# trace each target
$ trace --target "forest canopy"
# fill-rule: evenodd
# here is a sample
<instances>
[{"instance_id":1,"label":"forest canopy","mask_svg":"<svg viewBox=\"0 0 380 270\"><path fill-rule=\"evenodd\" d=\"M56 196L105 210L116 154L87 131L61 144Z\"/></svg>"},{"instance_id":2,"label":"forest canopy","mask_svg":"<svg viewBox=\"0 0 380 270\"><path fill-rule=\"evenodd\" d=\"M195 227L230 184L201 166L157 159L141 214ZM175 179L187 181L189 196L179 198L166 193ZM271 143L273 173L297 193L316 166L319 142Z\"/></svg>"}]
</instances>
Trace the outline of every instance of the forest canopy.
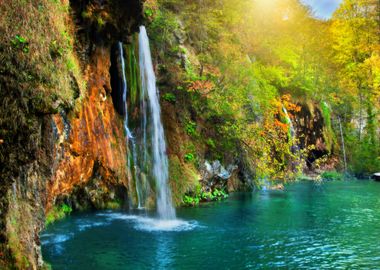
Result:
<instances>
[{"instance_id":1,"label":"forest canopy","mask_svg":"<svg viewBox=\"0 0 380 270\"><path fill-rule=\"evenodd\" d=\"M375 171L380 166L379 121L380 98L379 11L379 2L375 0L344 0L329 20L322 20L315 17L311 9L297 0L203 0L189 1L167 0L152 1L145 3L145 14L151 22L149 30L156 50L162 51L170 49L175 52L180 50L186 57L184 65L185 88L207 102L206 107L200 106L196 109L206 117L221 116L225 120L218 127L223 136L239 141L250 154L257 176L284 177L283 173L297 157L291 146L295 144L289 136L289 128L284 111L288 112L289 118L294 122L302 104L317 108L324 116L324 143L329 152L329 158L338 157L341 169L360 175ZM185 33L184 42L178 47L173 36L178 30ZM303 154L318 146L304 145ZM348 162L346 167L343 156L343 141ZM162 52L160 60L168 65L168 61ZM193 106L200 105L193 99Z\"/></svg>"}]
</instances>

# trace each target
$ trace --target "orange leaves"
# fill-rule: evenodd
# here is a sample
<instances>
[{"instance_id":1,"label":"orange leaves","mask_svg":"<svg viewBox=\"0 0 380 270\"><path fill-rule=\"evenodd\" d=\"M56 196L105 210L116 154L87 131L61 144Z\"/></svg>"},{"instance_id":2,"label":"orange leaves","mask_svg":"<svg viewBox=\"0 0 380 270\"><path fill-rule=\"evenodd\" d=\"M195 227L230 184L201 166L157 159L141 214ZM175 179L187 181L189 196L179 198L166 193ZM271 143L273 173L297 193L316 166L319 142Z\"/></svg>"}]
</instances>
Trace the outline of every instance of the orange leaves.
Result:
<instances>
[{"instance_id":1,"label":"orange leaves","mask_svg":"<svg viewBox=\"0 0 380 270\"><path fill-rule=\"evenodd\" d=\"M276 99L271 102L272 106L272 110L267 114L264 120L263 131L263 135L268 138L275 146L281 141L287 141L290 125L289 120L290 122L294 118L294 114L300 111L301 107L291 101L291 95L284 95L280 98Z\"/></svg>"},{"instance_id":2,"label":"orange leaves","mask_svg":"<svg viewBox=\"0 0 380 270\"><path fill-rule=\"evenodd\" d=\"M206 64L204 66L204 70L205 74L209 77L219 77L221 76L221 72L219 68L215 66Z\"/></svg>"},{"instance_id":3,"label":"orange leaves","mask_svg":"<svg viewBox=\"0 0 380 270\"><path fill-rule=\"evenodd\" d=\"M290 94L286 94L281 97L281 106L283 106L285 107L288 112L300 112L301 108L301 107L296 104L291 102L291 96ZM282 107L281 108L282 111Z\"/></svg>"},{"instance_id":4,"label":"orange leaves","mask_svg":"<svg viewBox=\"0 0 380 270\"><path fill-rule=\"evenodd\" d=\"M279 127L282 131L286 133L287 132L289 128L288 124L280 122L279 120L275 119L274 125L277 127Z\"/></svg>"},{"instance_id":5,"label":"orange leaves","mask_svg":"<svg viewBox=\"0 0 380 270\"><path fill-rule=\"evenodd\" d=\"M301 111L301 107L296 104L291 102L291 96L290 94L286 94L282 96L281 97L280 99L276 99L272 101L272 104L274 108L274 110L273 114L276 114L283 118L284 117L286 117L283 109L285 108L287 112L290 119L292 119L294 118L293 114Z\"/></svg>"},{"instance_id":6,"label":"orange leaves","mask_svg":"<svg viewBox=\"0 0 380 270\"><path fill-rule=\"evenodd\" d=\"M215 87L214 83L210 81L196 80L198 81L195 81L191 82L188 88L188 91L191 92L195 92L199 93L204 96L207 96Z\"/></svg>"}]
</instances>

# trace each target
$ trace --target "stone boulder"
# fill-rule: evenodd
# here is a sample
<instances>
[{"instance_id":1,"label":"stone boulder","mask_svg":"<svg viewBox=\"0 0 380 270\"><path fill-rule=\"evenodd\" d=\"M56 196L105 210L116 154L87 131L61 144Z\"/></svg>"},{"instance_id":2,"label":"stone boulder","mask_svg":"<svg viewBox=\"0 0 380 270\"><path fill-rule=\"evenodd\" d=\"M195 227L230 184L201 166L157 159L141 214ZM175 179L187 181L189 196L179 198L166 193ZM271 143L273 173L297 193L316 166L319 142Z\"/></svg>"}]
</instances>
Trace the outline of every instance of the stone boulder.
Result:
<instances>
[{"instance_id":1,"label":"stone boulder","mask_svg":"<svg viewBox=\"0 0 380 270\"><path fill-rule=\"evenodd\" d=\"M224 186L231 177L234 171L238 168L236 165L230 164L227 167L227 169L221 164L219 160L216 160L211 163L210 162L206 160L201 168L201 177L202 177L201 181L208 187L213 187L217 185L217 184L223 186Z\"/></svg>"},{"instance_id":2,"label":"stone boulder","mask_svg":"<svg viewBox=\"0 0 380 270\"><path fill-rule=\"evenodd\" d=\"M380 172L376 173L375 172L372 176L372 180L373 178L375 181L379 181L380 183Z\"/></svg>"}]
</instances>

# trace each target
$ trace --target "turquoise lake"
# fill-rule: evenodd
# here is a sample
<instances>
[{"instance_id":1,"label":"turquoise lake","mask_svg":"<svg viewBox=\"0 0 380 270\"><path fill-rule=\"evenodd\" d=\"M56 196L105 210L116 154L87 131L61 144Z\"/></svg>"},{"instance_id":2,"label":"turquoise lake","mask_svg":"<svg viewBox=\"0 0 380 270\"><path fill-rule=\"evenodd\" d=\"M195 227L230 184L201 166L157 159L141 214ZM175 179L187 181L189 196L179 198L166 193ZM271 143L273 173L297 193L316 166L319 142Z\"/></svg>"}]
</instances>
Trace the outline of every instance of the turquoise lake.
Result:
<instances>
[{"instance_id":1,"label":"turquoise lake","mask_svg":"<svg viewBox=\"0 0 380 270\"><path fill-rule=\"evenodd\" d=\"M284 191L262 191L233 194L226 200L221 202L203 204L198 207L177 209L178 221L166 223L156 220L153 213L147 213L143 211L104 211L77 213L51 225L41 234L43 257L55 269L85 270L154 269L295 269L371 269L380 268L380 183L369 181L326 182L317 184L311 182L301 182L287 185Z\"/></svg>"}]
</instances>

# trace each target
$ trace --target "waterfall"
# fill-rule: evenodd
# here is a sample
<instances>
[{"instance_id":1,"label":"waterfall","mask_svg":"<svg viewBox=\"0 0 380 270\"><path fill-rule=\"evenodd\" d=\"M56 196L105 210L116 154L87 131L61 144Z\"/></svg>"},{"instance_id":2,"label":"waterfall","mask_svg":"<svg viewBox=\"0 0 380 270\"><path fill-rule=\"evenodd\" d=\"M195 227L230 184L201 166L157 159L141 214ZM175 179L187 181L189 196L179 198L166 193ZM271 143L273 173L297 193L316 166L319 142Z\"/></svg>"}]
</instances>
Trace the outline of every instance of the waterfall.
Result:
<instances>
[{"instance_id":1,"label":"waterfall","mask_svg":"<svg viewBox=\"0 0 380 270\"><path fill-rule=\"evenodd\" d=\"M172 204L171 193L168 183L168 160L166 152L166 145L161 117L158 88L156 86L156 80L153 68L148 38L145 27L141 25L138 39L139 51L138 64L134 54L134 48L130 46L125 59L122 42L118 42L118 64L122 71L119 81L121 88L124 116L124 126L127 139L128 156L127 158L129 171L131 172L130 190L135 189L139 209L144 208L148 201L150 189L150 183L155 182L156 192L158 217L162 220L175 220L175 210ZM128 112L127 99L129 104L133 107L129 115ZM126 58L128 62L128 66L125 65ZM130 86L127 92L127 84Z\"/></svg>"},{"instance_id":2,"label":"waterfall","mask_svg":"<svg viewBox=\"0 0 380 270\"><path fill-rule=\"evenodd\" d=\"M147 148L150 146L152 162L152 176L156 182L157 204L157 211L160 219L168 220L175 219L175 210L172 204L171 192L168 183L168 160L166 152L166 144L164 135L164 131L161 119L161 115L159 101L159 94L156 85L156 80L153 68L148 37L144 26L140 26L139 43L139 61L141 81L141 89L142 101L141 106L143 117L142 121L143 135L143 147ZM147 128L150 128L150 138L148 138ZM147 105L145 102L146 98L148 100ZM145 156L147 151L143 151ZM143 159L148 158L144 156Z\"/></svg>"},{"instance_id":3,"label":"waterfall","mask_svg":"<svg viewBox=\"0 0 380 270\"><path fill-rule=\"evenodd\" d=\"M293 123L284 105L282 108L285 115L285 121L289 126L289 131L288 136L291 144L290 148L291 152L297 156L297 157L296 161L292 163L293 169L294 171L299 164L301 160L301 155L299 147L296 141L296 131L294 127Z\"/></svg>"},{"instance_id":4,"label":"waterfall","mask_svg":"<svg viewBox=\"0 0 380 270\"><path fill-rule=\"evenodd\" d=\"M344 172L347 173L347 160L345 147L345 143L344 139L343 130L342 126L341 119L342 118L338 117L339 126L341 138L342 148L344 163Z\"/></svg>"}]
</instances>

